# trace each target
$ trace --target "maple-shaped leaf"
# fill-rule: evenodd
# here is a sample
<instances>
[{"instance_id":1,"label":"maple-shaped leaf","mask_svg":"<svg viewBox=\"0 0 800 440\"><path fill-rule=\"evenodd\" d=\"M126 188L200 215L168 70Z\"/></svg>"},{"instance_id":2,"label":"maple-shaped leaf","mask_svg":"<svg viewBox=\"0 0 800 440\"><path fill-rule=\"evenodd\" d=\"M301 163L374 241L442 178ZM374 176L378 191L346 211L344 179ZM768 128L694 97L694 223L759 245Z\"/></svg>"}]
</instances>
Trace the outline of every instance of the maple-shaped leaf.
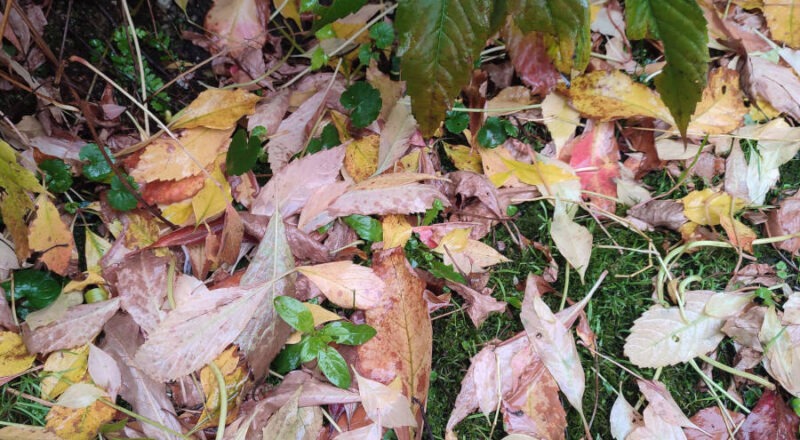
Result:
<instances>
[{"instance_id":1,"label":"maple-shaped leaf","mask_svg":"<svg viewBox=\"0 0 800 440\"><path fill-rule=\"evenodd\" d=\"M204 28L211 34L212 46L215 52L228 51L232 57L237 57L249 49L260 49L266 41L267 36L266 25L269 14L269 0L215 0L205 19Z\"/></svg>"},{"instance_id":2,"label":"maple-shaped leaf","mask_svg":"<svg viewBox=\"0 0 800 440\"><path fill-rule=\"evenodd\" d=\"M592 171L583 171L579 173L583 189L613 198L617 196L617 186L616 181L620 176L619 157L619 147L616 140L613 123L599 123L573 142L566 148L571 150L570 165L575 169L588 168ZM593 204L608 212L614 213L616 204L612 199L590 195Z\"/></svg>"},{"instance_id":3,"label":"maple-shaped leaf","mask_svg":"<svg viewBox=\"0 0 800 440\"><path fill-rule=\"evenodd\" d=\"M626 2L627 36L632 39L643 39L649 35L661 40L667 64L660 75L655 78L656 87L674 119L681 134L685 137L687 127L705 86L709 59L707 25L702 11L695 0L675 0L671 1L651 0L634 0Z\"/></svg>"},{"instance_id":4,"label":"maple-shaped leaf","mask_svg":"<svg viewBox=\"0 0 800 440\"><path fill-rule=\"evenodd\" d=\"M170 124L172 129L204 127L221 130L226 130L234 127L237 121L244 116L254 114L255 106L260 97L240 89L233 90L219 89L209 89L200 93L195 100L180 112Z\"/></svg>"},{"instance_id":5,"label":"maple-shaped leaf","mask_svg":"<svg viewBox=\"0 0 800 440\"><path fill-rule=\"evenodd\" d=\"M401 77L406 81L414 116L419 123L423 135L430 136L438 127L462 87L468 84L473 66L489 35L489 16L493 3L487 0L435 0L420 2L406 0L399 3L395 23L400 37L400 47L405 49L401 54Z\"/></svg>"}]
</instances>

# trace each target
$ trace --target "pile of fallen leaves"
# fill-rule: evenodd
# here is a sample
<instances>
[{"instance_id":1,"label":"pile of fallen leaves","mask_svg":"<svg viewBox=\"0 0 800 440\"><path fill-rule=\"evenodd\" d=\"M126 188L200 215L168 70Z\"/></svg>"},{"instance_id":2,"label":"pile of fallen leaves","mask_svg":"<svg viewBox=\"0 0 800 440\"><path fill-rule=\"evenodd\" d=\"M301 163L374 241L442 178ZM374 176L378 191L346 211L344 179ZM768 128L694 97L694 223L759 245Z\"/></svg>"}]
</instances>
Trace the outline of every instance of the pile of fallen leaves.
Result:
<instances>
[{"instance_id":1,"label":"pile of fallen leaves","mask_svg":"<svg viewBox=\"0 0 800 440\"><path fill-rule=\"evenodd\" d=\"M651 307L632 324L623 353L633 367L655 369L686 362L697 368L716 403L687 418L656 374L649 380L626 368L644 396L636 403L619 396L611 411L610 434L615 439L796 438L800 419L787 403L800 394L800 296L770 265L751 263L754 246L776 246L793 269L800 247L800 195L776 191L781 169L800 149L800 7L769 0L698 2L707 23L712 58L702 96L687 121L647 83L666 72L658 39L632 44L620 1L610 0L591 5L591 54L585 70L570 72L550 35L520 30L511 18L489 41L483 65L462 75L470 81L442 124L417 103L420 73L392 73L396 48L391 4L361 4L341 18L335 8L293 1L216 0L205 20L205 35L187 32L185 37L208 50L221 88L209 88L167 122L105 77L102 98L90 103L77 83L32 75L42 63L62 64L41 39L46 19L40 6L7 0L1 33L16 50L14 57L0 50L0 87L32 90L39 102L36 114L0 124L2 244L0 251L0 384L29 374L41 376L41 396L23 396L50 407L45 428L5 423L0 438L73 439L109 438L380 439L391 429L399 439L431 438L425 411L432 365L432 313L462 307L477 327L492 313L517 313L495 297L488 278L492 267L510 260L490 245L493 228L506 227L516 246L545 254L549 267L527 278L518 314L525 331L484 347L472 360L443 435L454 439L457 424L476 410L498 421L511 439L565 438L567 411L577 411L585 428L569 436L594 435L583 409L585 374L578 351L607 361L584 311L595 295L626 295L602 290L602 276L581 299L552 310L546 301L565 264L584 278L591 261L593 237L581 215L605 228L631 228L651 243L642 258L657 262ZM682 256L702 247L721 247L740 257L724 291L690 290L697 278L670 271ZM514 227L519 204L542 199L550 203L552 249ZM300 40L305 56L298 61L271 26L276 17L290 29L314 29L316 37ZM641 179L653 171L674 178L671 190L656 195ZM655 248L647 233L656 229L673 230L681 239L666 249ZM755 408L745 407L739 389L753 383L765 389ZM716 350L727 340L736 350L733 366L717 361ZM669 31L636 29L637 39ZM653 56L634 59L635 47ZM685 187L685 197L670 196Z\"/></svg>"}]
</instances>

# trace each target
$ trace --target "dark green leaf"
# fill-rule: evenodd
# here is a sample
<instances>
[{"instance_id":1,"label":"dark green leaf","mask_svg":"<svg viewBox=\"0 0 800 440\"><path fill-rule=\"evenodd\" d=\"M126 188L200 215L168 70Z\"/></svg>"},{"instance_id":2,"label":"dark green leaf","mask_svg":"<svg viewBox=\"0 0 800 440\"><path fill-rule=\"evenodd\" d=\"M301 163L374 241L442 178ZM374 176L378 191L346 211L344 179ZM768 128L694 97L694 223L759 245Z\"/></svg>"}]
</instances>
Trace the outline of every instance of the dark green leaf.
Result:
<instances>
[{"instance_id":1,"label":"dark green leaf","mask_svg":"<svg viewBox=\"0 0 800 440\"><path fill-rule=\"evenodd\" d=\"M488 117L484 124L479 130L477 134L477 141L483 146L489 148L493 148L503 143L508 138L501 119L497 117Z\"/></svg>"},{"instance_id":2,"label":"dark green leaf","mask_svg":"<svg viewBox=\"0 0 800 440\"><path fill-rule=\"evenodd\" d=\"M79 157L83 162L89 162L83 165L83 175L90 180L96 182L109 183L111 179L112 173L111 167L105 159L99 148L96 144L90 143L80 149ZM108 148L104 149L109 155L109 157L113 158Z\"/></svg>"},{"instance_id":3,"label":"dark green leaf","mask_svg":"<svg viewBox=\"0 0 800 440\"><path fill-rule=\"evenodd\" d=\"M346 321L337 321L326 324L320 332L331 337L335 341L340 344L351 345L359 345L366 342L376 335L376 330L372 327L366 324L357 325Z\"/></svg>"},{"instance_id":4,"label":"dark green leaf","mask_svg":"<svg viewBox=\"0 0 800 440\"><path fill-rule=\"evenodd\" d=\"M271 368L280 374L285 374L298 368L301 364L300 355L302 348L302 343L286 345L274 360Z\"/></svg>"},{"instance_id":5,"label":"dark green leaf","mask_svg":"<svg viewBox=\"0 0 800 440\"><path fill-rule=\"evenodd\" d=\"M306 12L311 11L315 8L316 8L320 7L318 1L319 0L301 0L300 2L299 11L302 12Z\"/></svg>"},{"instance_id":6,"label":"dark green leaf","mask_svg":"<svg viewBox=\"0 0 800 440\"><path fill-rule=\"evenodd\" d=\"M391 46L395 37L394 29L388 22L380 22L374 25L373 25L369 32L370 38L374 39L375 45L378 49L385 49Z\"/></svg>"},{"instance_id":7,"label":"dark green leaf","mask_svg":"<svg viewBox=\"0 0 800 440\"><path fill-rule=\"evenodd\" d=\"M308 334L314 330L314 322L312 314L303 303L294 298L286 296L277 296L274 300L275 309L284 321L295 329Z\"/></svg>"},{"instance_id":8,"label":"dark green leaf","mask_svg":"<svg viewBox=\"0 0 800 440\"><path fill-rule=\"evenodd\" d=\"M431 266L429 271L434 277L448 280L460 283L466 283L465 278L450 265L447 265L440 261L436 259L432 259L430 262Z\"/></svg>"},{"instance_id":9,"label":"dark green leaf","mask_svg":"<svg viewBox=\"0 0 800 440\"><path fill-rule=\"evenodd\" d=\"M395 23L400 38L399 53L402 57L401 77L407 82L408 93L411 97L413 114L420 126L423 135L430 136L438 128L453 100L469 82L473 66L489 35L489 19L493 2L489 0L400 0L398 6Z\"/></svg>"},{"instance_id":10,"label":"dark green leaf","mask_svg":"<svg viewBox=\"0 0 800 440\"><path fill-rule=\"evenodd\" d=\"M511 121L502 118L501 122L503 129L507 136L511 137L515 137L519 135L519 131L518 127L511 123Z\"/></svg>"},{"instance_id":11,"label":"dark green leaf","mask_svg":"<svg viewBox=\"0 0 800 440\"><path fill-rule=\"evenodd\" d=\"M446 129L452 133L459 134L463 132L469 125L469 115L467 112L451 110L448 110L446 115L445 124ZM458 102L452 107L457 108L464 108L464 104Z\"/></svg>"},{"instance_id":12,"label":"dark green leaf","mask_svg":"<svg viewBox=\"0 0 800 440\"><path fill-rule=\"evenodd\" d=\"M62 193L67 191L72 185L73 181L69 166L62 160L57 159L48 159L43 161L39 164L39 168L45 172L45 180L48 190L57 193Z\"/></svg>"},{"instance_id":13,"label":"dark green leaf","mask_svg":"<svg viewBox=\"0 0 800 440\"><path fill-rule=\"evenodd\" d=\"M372 217L356 214L341 218L345 223L354 230L361 239L371 242L378 242L382 241L382 224Z\"/></svg>"},{"instance_id":14,"label":"dark green leaf","mask_svg":"<svg viewBox=\"0 0 800 440\"><path fill-rule=\"evenodd\" d=\"M13 293L14 301L20 306L30 309L37 310L45 307L51 304L61 294L61 284L48 272L31 269L22 269L14 272L13 276L14 286ZM8 301L11 301L11 282L7 281L0 285L5 290Z\"/></svg>"},{"instance_id":15,"label":"dark green leaf","mask_svg":"<svg viewBox=\"0 0 800 440\"><path fill-rule=\"evenodd\" d=\"M327 347L327 343L319 336L311 336L306 339L302 345L300 356L300 361L303 363L309 362L317 358L318 354Z\"/></svg>"},{"instance_id":16,"label":"dark green leaf","mask_svg":"<svg viewBox=\"0 0 800 440\"><path fill-rule=\"evenodd\" d=\"M319 17L314 23L313 30L319 29L321 27L335 21L359 10L365 5L367 0L333 0L332 5L325 7L319 5L317 0L313 2L317 4L311 9Z\"/></svg>"},{"instance_id":17,"label":"dark green leaf","mask_svg":"<svg viewBox=\"0 0 800 440\"><path fill-rule=\"evenodd\" d=\"M111 180L111 187L107 194L109 203L113 209L120 211L127 211L136 208L138 202L136 198L121 181L118 176L114 175ZM125 176L127 181L133 189L138 189L138 186L130 176Z\"/></svg>"},{"instance_id":18,"label":"dark green leaf","mask_svg":"<svg viewBox=\"0 0 800 440\"><path fill-rule=\"evenodd\" d=\"M226 156L226 170L229 175L240 175L252 169L255 165L262 150L261 142L256 135L252 135L248 138L245 130L240 129L234 134Z\"/></svg>"},{"instance_id":19,"label":"dark green leaf","mask_svg":"<svg viewBox=\"0 0 800 440\"><path fill-rule=\"evenodd\" d=\"M518 27L525 33L536 31L544 33L550 56L559 70L566 73L573 69L582 71L588 63L591 49L589 7L586 0L509 0L509 11Z\"/></svg>"},{"instance_id":20,"label":"dark green leaf","mask_svg":"<svg viewBox=\"0 0 800 440\"><path fill-rule=\"evenodd\" d=\"M358 55L359 63L364 66L369 65L371 59L377 59L379 54L374 54L371 50L371 46L368 44L363 44L359 46Z\"/></svg>"},{"instance_id":21,"label":"dark green leaf","mask_svg":"<svg viewBox=\"0 0 800 440\"><path fill-rule=\"evenodd\" d=\"M342 356L333 347L327 346L318 353L318 365L320 369L329 381L338 387L344 389L349 388L351 381L351 377L348 366Z\"/></svg>"},{"instance_id":22,"label":"dark green leaf","mask_svg":"<svg viewBox=\"0 0 800 440\"><path fill-rule=\"evenodd\" d=\"M626 4L627 34L632 39L642 39L649 35L662 41L667 65L660 75L656 77L655 84L664 102L670 110L680 132L685 137L687 127L705 86L709 59L707 25L702 11L695 0L628 0Z\"/></svg>"},{"instance_id":23,"label":"dark green leaf","mask_svg":"<svg viewBox=\"0 0 800 440\"><path fill-rule=\"evenodd\" d=\"M380 92L365 81L359 81L354 83L343 92L340 98L340 103L347 109L351 110L351 120L354 127L363 128L367 126L375 120L379 114L382 106L382 101L380 96Z\"/></svg>"}]
</instances>

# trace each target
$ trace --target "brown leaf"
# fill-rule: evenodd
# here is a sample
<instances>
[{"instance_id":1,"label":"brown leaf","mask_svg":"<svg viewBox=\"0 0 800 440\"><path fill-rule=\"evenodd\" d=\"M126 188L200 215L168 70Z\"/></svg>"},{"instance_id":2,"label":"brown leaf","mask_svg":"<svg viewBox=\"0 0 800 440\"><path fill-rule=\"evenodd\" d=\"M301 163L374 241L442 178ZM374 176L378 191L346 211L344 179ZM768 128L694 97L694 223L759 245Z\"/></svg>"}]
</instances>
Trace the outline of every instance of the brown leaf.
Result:
<instances>
[{"instance_id":1,"label":"brown leaf","mask_svg":"<svg viewBox=\"0 0 800 440\"><path fill-rule=\"evenodd\" d=\"M72 255L75 250L75 245L71 230L62 220L56 206L51 202L46 194L41 194L36 201L36 217L31 223L29 228L28 243L32 251L41 252L40 260L46 264L49 269L61 275L66 275Z\"/></svg>"},{"instance_id":2,"label":"brown leaf","mask_svg":"<svg viewBox=\"0 0 800 440\"><path fill-rule=\"evenodd\" d=\"M674 231L678 231L682 225L689 221L684 214L684 207L679 201L671 200L652 200L640 205L632 207L628 212L629 216L645 222L652 227L665 227Z\"/></svg>"},{"instance_id":3,"label":"brown leaf","mask_svg":"<svg viewBox=\"0 0 800 440\"><path fill-rule=\"evenodd\" d=\"M134 355L143 341L138 326L129 315L118 314L106 323L104 330L105 337L100 347L114 359L120 370L121 380L120 396L128 402L136 413L146 417L174 431L181 433L182 429L166 391L166 386L162 383L154 380L134 366ZM176 440L180 437L148 424L142 424L141 428L145 435L160 440Z\"/></svg>"},{"instance_id":4,"label":"brown leaf","mask_svg":"<svg viewBox=\"0 0 800 440\"><path fill-rule=\"evenodd\" d=\"M741 422L745 420L745 415L734 411L726 410L735 426L729 426L728 417L725 418L718 407L703 408L689 419L706 433L694 429L686 428L684 430L687 440L726 440L730 439L729 432L734 432Z\"/></svg>"},{"instance_id":5,"label":"brown leaf","mask_svg":"<svg viewBox=\"0 0 800 440\"><path fill-rule=\"evenodd\" d=\"M787 113L797 120L800 120L800 79L791 68L781 66L759 56L748 56L745 65L745 74L751 96L762 99L781 112Z\"/></svg>"},{"instance_id":6,"label":"brown leaf","mask_svg":"<svg viewBox=\"0 0 800 440\"><path fill-rule=\"evenodd\" d=\"M794 234L800 232L800 190L790 197L780 202L778 209L770 211L766 225L767 236L773 237ZM780 249L796 255L800 252L800 238L793 238L774 244Z\"/></svg>"},{"instance_id":7,"label":"brown leaf","mask_svg":"<svg viewBox=\"0 0 800 440\"><path fill-rule=\"evenodd\" d=\"M411 112L410 101L404 99L398 101L392 109L380 134L380 142L378 156L377 167L373 174L379 174L391 167L408 149L412 135L417 131L417 123Z\"/></svg>"},{"instance_id":8,"label":"brown leaf","mask_svg":"<svg viewBox=\"0 0 800 440\"><path fill-rule=\"evenodd\" d=\"M203 173L198 175L192 176L176 181L167 181L157 180L147 183L142 190L142 197L145 202L152 204L163 204L167 205L184 200L195 195L204 187L206 177Z\"/></svg>"},{"instance_id":9,"label":"brown leaf","mask_svg":"<svg viewBox=\"0 0 800 440\"><path fill-rule=\"evenodd\" d=\"M484 289L483 293L469 287L461 283L447 282L447 286L458 293L466 302L466 309L469 316L475 327L479 327L492 312L501 313L506 310L507 303L503 301L499 301L491 296L491 289Z\"/></svg>"},{"instance_id":10,"label":"brown leaf","mask_svg":"<svg viewBox=\"0 0 800 440\"><path fill-rule=\"evenodd\" d=\"M423 298L425 283L415 275L407 262L402 247L376 252L373 258L373 270L387 284L381 303L376 307L365 312L366 322L377 330L377 336L357 348L358 356L358 369L363 375L386 384L398 376L401 380L403 393L410 398L415 398L424 404L427 400L432 358L432 327L426 304Z\"/></svg>"},{"instance_id":11,"label":"brown leaf","mask_svg":"<svg viewBox=\"0 0 800 440\"><path fill-rule=\"evenodd\" d=\"M164 257L158 257L150 250L129 255L123 261L104 270L104 275L110 286L118 293L121 303L121 308L130 314L132 318L146 333L150 333L163 319L165 315L162 306L166 297L168 280L167 278L168 258Z\"/></svg>"},{"instance_id":12,"label":"brown leaf","mask_svg":"<svg viewBox=\"0 0 800 440\"><path fill-rule=\"evenodd\" d=\"M796 439L800 418L788 406L776 392L767 390L762 395L755 407L745 420L737 435L737 440L759 440L763 439L778 440L791 440Z\"/></svg>"},{"instance_id":13,"label":"brown leaf","mask_svg":"<svg viewBox=\"0 0 800 440\"><path fill-rule=\"evenodd\" d=\"M499 218L505 217L505 206L501 206L497 189L485 175L467 171L450 172L447 176L455 185L454 190L456 194L460 194L463 198L474 197L478 198L487 208Z\"/></svg>"},{"instance_id":14,"label":"brown leaf","mask_svg":"<svg viewBox=\"0 0 800 440\"><path fill-rule=\"evenodd\" d=\"M232 57L237 57L248 49L260 49L266 41L267 33L266 28L267 18L269 14L269 0L215 0L205 19L204 27L211 35L212 47L216 53L227 49Z\"/></svg>"},{"instance_id":15,"label":"brown leaf","mask_svg":"<svg viewBox=\"0 0 800 440\"><path fill-rule=\"evenodd\" d=\"M103 326L120 307L120 298L114 298L108 300L90 304L79 305L69 308L60 320L31 331L27 324L22 324L23 338L28 349L32 353L48 353L56 350L71 348L87 344L100 332Z\"/></svg>"},{"instance_id":16,"label":"brown leaf","mask_svg":"<svg viewBox=\"0 0 800 440\"><path fill-rule=\"evenodd\" d=\"M525 34L518 28L513 19L508 19L505 27L502 32L509 55L516 71L522 82L531 88L531 94L546 96L557 84L560 76L547 52L547 48L542 33L532 32Z\"/></svg>"},{"instance_id":17,"label":"brown leaf","mask_svg":"<svg viewBox=\"0 0 800 440\"><path fill-rule=\"evenodd\" d=\"M287 217L299 212L307 204L314 193L335 183L341 169L345 153L345 147L338 147L316 153L294 161L276 174L261 190L254 201L251 210L253 214L270 216L275 212L276 206L279 206L283 217Z\"/></svg>"}]
</instances>

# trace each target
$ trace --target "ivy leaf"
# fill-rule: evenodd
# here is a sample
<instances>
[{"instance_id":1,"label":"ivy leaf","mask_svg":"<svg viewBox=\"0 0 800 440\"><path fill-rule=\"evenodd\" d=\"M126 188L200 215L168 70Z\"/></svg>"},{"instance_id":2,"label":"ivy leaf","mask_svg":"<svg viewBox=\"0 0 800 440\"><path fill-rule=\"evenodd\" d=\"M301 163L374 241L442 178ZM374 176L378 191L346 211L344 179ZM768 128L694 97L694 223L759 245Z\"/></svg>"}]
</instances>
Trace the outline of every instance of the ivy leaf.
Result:
<instances>
[{"instance_id":1,"label":"ivy leaf","mask_svg":"<svg viewBox=\"0 0 800 440\"><path fill-rule=\"evenodd\" d=\"M49 159L42 161L39 165L39 169L45 172L45 182L49 191L56 193L62 193L67 191L72 186L73 182L72 176L70 172L70 168L63 160L57 159Z\"/></svg>"},{"instance_id":2,"label":"ivy leaf","mask_svg":"<svg viewBox=\"0 0 800 440\"><path fill-rule=\"evenodd\" d=\"M120 211L128 211L134 209L137 205L137 200L136 198L121 181L118 176L114 175L111 179L111 187L107 194L109 203L113 209ZM138 185L131 177L126 175L125 177L131 187L138 190Z\"/></svg>"},{"instance_id":3,"label":"ivy leaf","mask_svg":"<svg viewBox=\"0 0 800 440\"><path fill-rule=\"evenodd\" d=\"M226 156L226 170L229 174L238 176L252 169L255 165L262 151L262 146L259 137L254 135L248 138L244 130L240 129L234 134Z\"/></svg>"},{"instance_id":4,"label":"ivy leaf","mask_svg":"<svg viewBox=\"0 0 800 440\"><path fill-rule=\"evenodd\" d=\"M475 62L489 35L489 19L494 1L489 0L400 0L396 16L396 26L400 38L401 76L407 83L408 93L411 97L414 117L419 123L423 135L430 136L438 128L453 100L468 82Z\"/></svg>"},{"instance_id":5,"label":"ivy leaf","mask_svg":"<svg viewBox=\"0 0 800 440\"><path fill-rule=\"evenodd\" d=\"M518 27L525 33L536 31L545 33L545 41L549 48L548 52L555 65L561 72L568 73L573 69L583 71L588 63L591 48L589 8L586 0L509 0L509 11Z\"/></svg>"},{"instance_id":6,"label":"ivy leaf","mask_svg":"<svg viewBox=\"0 0 800 440\"><path fill-rule=\"evenodd\" d=\"M349 388L351 381L351 376L345 360L334 348L327 346L318 353L318 365L323 373L329 381L338 387L345 389Z\"/></svg>"},{"instance_id":7,"label":"ivy leaf","mask_svg":"<svg viewBox=\"0 0 800 440\"><path fill-rule=\"evenodd\" d=\"M379 221L371 217L358 214L355 214L342 218L342 221L354 230L361 239L372 242L378 242L382 241L382 226Z\"/></svg>"},{"instance_id":8,"label":"ivy leaf","mask_svg":"<svg viewBox=\"0 0 800 440\"><path fill-rule=\"evenodd\" d=\"M366 324L357 325L346 321L335 321L325 325L321 331L322 334L330 337L339 344L352 345L359 345L366 342L376 335L376 330L372 327Z\"/></svg>"},{"instance_id":9,"label":"ivy leaf","mask_svg":"<svg viewBox=\"0 0 800 440\"><path fill-rule=\"evenodd\" d=\"M18 312L20 308L32 310L37 310L48 306L61 294L61 283L48 272L31 269L24 269L14 272L13 281L14 281L13 296ZM0 283L0 286L5 290L8 301L11 302L11 281Z\"/></svg>"},{"instance_id":10,"label":"ivy leaf","mask_svg":"<svg viewBox=\"0 0 800 440\"><path fill-rule=\"evenodd\" d=\"M370 28L369 36L375 41L375 46L379 49L385 49L391 46L395 37L395 33L393 28L388 22L379 22Z\"/></svg>"},{"instance_id":11,"label":"ivy leaf","mask_svg":"<svg viewBox=\"0 0 800 440\"><path fill-rule=\"evenodd\" d=\"M363 128L367 126L377 118L382 106L382 101L380 96L380 92L365 81L360 81L352 84L340 97L340 102L346 109L351 110L351 120L354 126L358 128Z\"/></svg>"},{"instance_id":12,"label":"ivy leaf","mask_svg":"<svg viewBox=\"0 0 800 440\"><path fill-rule=\"evenodd\" d=\"M295 329L304 333L311 333L314 329L314 323L313 316L309 310L305 306L302 302L294 298L286 296L277 296L274 301L275 309L283 320Z\"/></svg>"},{"instance_id":13,"label":"ivy leaf","mask_svg":"<svg viewBox=\"0 0 800 440\"><path fill-rule=\"evenodd\" d=\"M707 24L702 11L695 0L677 0L671 1L649 0L631 0L626 2L626 21L628 25L627 33L630 39L642 39L650 36L661 40L664 47L664 53L667 63L661 74L655 78L656 87L674 119L681 134L685 137L688 124L705 87L709 56L708 49Z\"/></svg>"},{"instance_id":14,"label":"ivy leaf","mask_svg":"<svg viewBox=\"0 0 800 440\"><path fill-rule=\"evenodd\" d=\"M463 132L469 126L469 115L467 112L452 110L448 110L446 114L445 125L446 129L452 133L459 134ZM453 108L464 108L463 104L459 102L454 104Z\"/></svg>"},{"instance_id":15,"label":"ivy leaf","mask_svg":"<svg viewBox=\"0 0 800 440\"><path fill-rule=\"evenodd\" d=\"M94 143L90 143L80 149L79 156L80 160L88 163L83 166L83 173L85 177L94 182L109 183L111 179L112 173L111 167L105 159L98 146ZM105 146L105 151L112 157L109 149Z\"/></svg>"},{"instance_id":16,"label":"ivy leaf","mask_svg":"<svg viewBox=\"0 0 800 440\"><path fill-rule=\"evenodd\" d=\"M508 135L506 126L500 118L496 117L489 117L478 132L477 137L478 142L483 146L489 148L494 148L506 141Z\"/></svg>"}]
</instances>

